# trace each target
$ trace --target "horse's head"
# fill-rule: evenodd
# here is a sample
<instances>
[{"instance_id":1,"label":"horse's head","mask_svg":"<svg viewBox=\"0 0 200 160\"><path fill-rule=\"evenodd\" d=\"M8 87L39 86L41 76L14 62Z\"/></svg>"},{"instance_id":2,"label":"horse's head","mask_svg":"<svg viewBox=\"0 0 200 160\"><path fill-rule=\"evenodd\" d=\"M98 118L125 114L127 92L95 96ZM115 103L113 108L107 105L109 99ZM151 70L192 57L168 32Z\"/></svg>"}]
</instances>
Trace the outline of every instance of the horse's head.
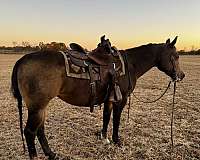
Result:
<instances>
[{"instance_id":1,"label":"horse's head","mask_svg":"<svg viewBox=\"0 0 200 160\"><path fill-rule=\"evenodd\" d=\"M105 39L105 35L100 38L101 41L98 45L96 49L97 51L102 52L106 54L110 54L114 51L113 50L111 46L111 44L109 40L110 39Z\"/></svg>"},{"instance_id":2,"label":"horse's head","mask_svg":"<svg viewBox=\"0 0 200 160\"><path fill-rule=\"evenodd\" d=\"M182 80L185 76L184 72L182 71L181 70L179 64L179 56L177 52L176 51L175 45L177 40L177 36L171 43L169 38L166 42L166 43L163 44L162 49L159 54L157 64L158 69L162 71L172 78L172 80Z\"/></svg>"}]
</instances>

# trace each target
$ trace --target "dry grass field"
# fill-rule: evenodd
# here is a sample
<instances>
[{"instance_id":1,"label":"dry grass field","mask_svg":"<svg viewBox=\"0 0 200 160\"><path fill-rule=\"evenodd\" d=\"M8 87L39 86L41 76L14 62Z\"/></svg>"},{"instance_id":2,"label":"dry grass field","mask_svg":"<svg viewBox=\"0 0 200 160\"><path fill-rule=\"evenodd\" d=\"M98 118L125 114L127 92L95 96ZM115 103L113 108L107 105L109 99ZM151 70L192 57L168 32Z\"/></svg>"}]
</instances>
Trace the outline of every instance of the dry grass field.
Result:
<instances>
[{"instance_id":1,"label":"dry grass field","mask_svg":"<svg viewBox=\"0 0 200 160\"><path fill-rule=\"evenodd\" d=\"M170 123L172 96L173 89L172 85L170 89L167 93L160 101L152 104L143 104L132 97L132 104L130 110L130 118L128 123L127 118L128 106L124 109L121 120L120 133L122 144L120 148L114 145L105 145L102 141L98 139L95 133L101 129L102 125L102 114L103 110L96 108L94 113L90 113L89 108L81 108L70 105L56 98L51 101L48 106L48 114L46 120L46 134L50 144L51 148L55 151L64 159L80 160L85 159L91 160L95 159L102 160L128 160L158 159L165 160L170 159L170 149L171 145L170 136ZM195 160L200 159L200 56L181 56L180 59L181 66L186 75L185 79L181 82L177 84L177 89L174 122L174 151L171 157L176 160ZM18 113L16 102L10 92L10 78L13 66L16 60L23 55L6 55L0 54L0 159L5 160L21 160L28 159L28 152L24 156L19 128ZM139 79L134 94L145 100L150 100L155 98L160 95L167 86L169 78L164 74L155 69L153 69ZM41 149L38 141L35 142L40 159L45 159L44 155ZM27 118L27 111L24 107L24 125ZM109 137L111 137L112 129L112 123L109 124Z\"/></svg>"}]
</instances>

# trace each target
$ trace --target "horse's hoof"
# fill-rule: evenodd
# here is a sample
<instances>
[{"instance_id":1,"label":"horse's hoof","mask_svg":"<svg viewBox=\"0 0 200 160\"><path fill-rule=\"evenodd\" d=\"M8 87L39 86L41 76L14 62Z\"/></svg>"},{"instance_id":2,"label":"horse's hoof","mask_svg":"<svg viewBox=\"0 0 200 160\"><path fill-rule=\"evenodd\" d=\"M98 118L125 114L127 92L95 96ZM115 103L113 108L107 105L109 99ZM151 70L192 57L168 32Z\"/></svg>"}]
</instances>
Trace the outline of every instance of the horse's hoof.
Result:
<instances>
[{"instance_id":1,"label":"horse's hoof","mask_svg":"<svg viewBox=\"0 0 200 160\"><path fill-rule=\"evenodd\" d=\"M30 156L30 160L38 160L38 159L37 155L33 155L35 156Z\"/></svg>"},{"instance_id":2,"label":"horse's hoof","mask_svg":"<svg viewBox=\"0 0 200 160\"><path fill-rule=\"evenodd\" d=\"M109 139L107 138L106 137L103 141L104 144L107 145L111 143Z\"/></svg>"},{"instance_id":3,"label":"horse's hoof","mask_svg":"<svg viewBox=\"0 0 200 160\"><path fill-rule=\"evenodd\" d=\"M115 140L114 138L112 141L113 144L119 147L123 146L122 145L121 140L119 139Z\"/></svg>"},{"instance_id":4,"label":"horse's hoof","mask_svg":"<svg viewBox=\"0 0 200 160\"><path fill-rule=\"evenodd\" d=\"M52 160L59 160L59 158L57 154L52 152L49 156L49 158L47 159Z\"/></svg>"},{"instance_id":5,"label":"horse's hoof","mask_svg":"<svg viewBox=\"0 0 200 160\"><path fill-rule=\"evenodd\" d=\"M96 131L96 135L98 139L103 141L103 144L107 144L105 145L110 144L110 141L107 137L103 135L102 130L97 132Z\"/></svg>"}]
</instances>

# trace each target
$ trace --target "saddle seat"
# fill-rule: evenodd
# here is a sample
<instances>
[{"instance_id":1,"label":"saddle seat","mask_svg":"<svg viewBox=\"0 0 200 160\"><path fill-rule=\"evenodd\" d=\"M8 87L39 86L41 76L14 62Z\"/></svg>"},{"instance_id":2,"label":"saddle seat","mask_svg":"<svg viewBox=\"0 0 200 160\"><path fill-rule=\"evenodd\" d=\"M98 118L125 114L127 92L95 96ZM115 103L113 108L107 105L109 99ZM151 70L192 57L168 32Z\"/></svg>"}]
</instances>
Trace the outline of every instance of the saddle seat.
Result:
<instances>
[{"instance_id":1,"label":"saddle seat","mask_svg":"<svg viewBox=\"0 0 200 160\"><path fill-rule=\"evenodd\" d=\"M70 48L73 49L69 51L69 56L73 64L76 65L80 67L86 67L90 64L92 63L98 65L106 66L110 65L113 61L113 57L118 57L117 49L113 47L113 54L104 54L102 53L100 54L94 50L90 52L86 52L85 49L78 44L74 43L70 43Z\"/></svg>"},{"instance_id":2,"label":"saddle seat","mask_svg":"<svg viewBox=\"0 0 200 160\"><path fill-rule=\"evenodd\" d=\"M99 65L106 66L110 65L113 61L113 56L110 54L100 54L94 51L89 52L87 53L80 45L75 43L71 43L70 46L71 50L68 53L71 60L73 64L78 66L81 67L86 67L90 64L94 64Z\"/></svg>"}]
</instances>

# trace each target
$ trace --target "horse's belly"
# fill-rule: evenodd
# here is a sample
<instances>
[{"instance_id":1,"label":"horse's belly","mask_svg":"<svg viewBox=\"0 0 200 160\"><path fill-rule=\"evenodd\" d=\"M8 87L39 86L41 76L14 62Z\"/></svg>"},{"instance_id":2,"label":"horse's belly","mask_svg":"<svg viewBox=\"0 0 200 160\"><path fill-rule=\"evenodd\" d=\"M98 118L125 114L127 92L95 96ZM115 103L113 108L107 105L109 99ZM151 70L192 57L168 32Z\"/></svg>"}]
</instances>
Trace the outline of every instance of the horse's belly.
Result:
<instances>
[{"instance_id":1,"label":"horse's belly","mask_svg":"<svg viewBox=\"0 0 200 160\"><path fill-rule=\"evenodd\" d=\"M90 106L90 103L88 94L83 92L80 93L74 92L71 94L60 94L58 97L64 101L70 104L78 106Z\"/></svg>"},{"instance_id":2,"label":"horse's belly","mask_svg":"<svg viewBox=\"0 0 200 160\"><path fill-rule=\"evenodd\" d=\"M91 98L91 91L90 82L89 80L85 80L73 78L66 78L66 80L60 93L58 97L65 101L66 102L73 105L80 106L90 106ZM97 103L100 104L102 103L107 91L106 91L105 87L106 89L105 85L97 85L96 95L97 99Z\"/></svg>"}]
</instances>

